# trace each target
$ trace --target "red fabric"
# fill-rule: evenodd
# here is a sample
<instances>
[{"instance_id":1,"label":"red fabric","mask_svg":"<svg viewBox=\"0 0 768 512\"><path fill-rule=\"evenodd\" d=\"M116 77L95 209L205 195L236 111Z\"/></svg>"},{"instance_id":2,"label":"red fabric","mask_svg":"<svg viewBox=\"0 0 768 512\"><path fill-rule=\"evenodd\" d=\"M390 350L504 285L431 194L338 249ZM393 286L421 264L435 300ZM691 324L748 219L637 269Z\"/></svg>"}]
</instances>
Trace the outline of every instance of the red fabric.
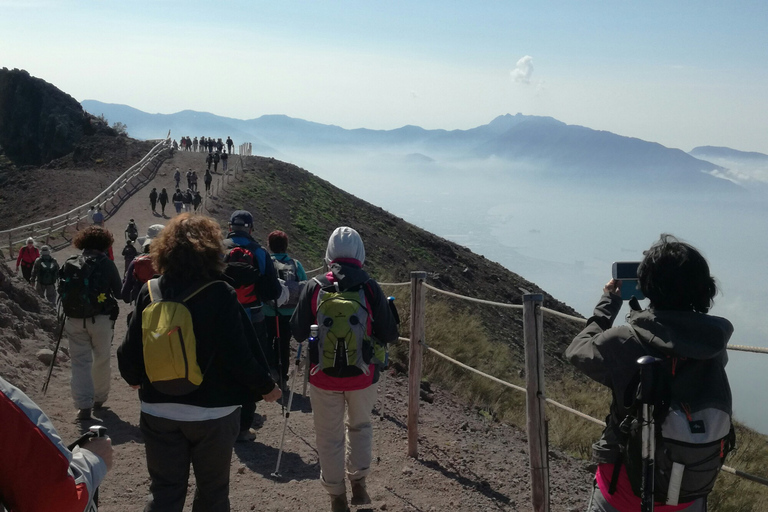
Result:
<instances>
[{"instance_id":1,"label":"red fabric","mask_svg":"<svg viewBox=\"0 0 768 512\"><path fill-rule=\"evenodd\" d=\"M639 511L641 508L641 499L634 494L627 474L626 467L622 465L620 469L616 492L611 495L608 491L613 473L614 468L614 464L599 464L596 475L597 483L604 497L609 504L620 511ZM661 503L655 503L654 508L654 512L674 512L684 510L690 506L692 502L688 502L674 506Z\"/></svg>"},{"instance_id":2,"label":"red fabric","mask_svg":"<svg viewBox=\"0 0 768 512\"><path fill-rule=\"evenodd\" d=\"M30 249L29 247L25 245L19 251L17 258L16 266L22 265L27 266L32 266L37 258L40 256L39 250L34 246Z\"/></svg>"},{"instance_id":3,"label":"red fabric","mask_svg":"<svg viewBox=\"0 0 768 512\"><path fill-rule=\"evenodd\" d=\"M3 426L3 433L0 437L0 451L2 458L0 465L0 493L11 511L38 512L82 512L89 501L89 496L85 483L77 484L72 476L68 473L69 463L67 458L29 418L22 409L4 394L0 393L0 414Z\"/></svg>"},{"instance_id":4,"label":"red fabric","mask_svg":"<svg viewBox=\"0 0 768 512\"><path fill-rule=\"evenodd\" d=\"M112 261L114 261L114 256L112 246L109 246L107 253L108 258Z\"/></svg>"},{"instance_id":5,"label":"red fabric","mask_svg":"<svg viewBox=\"0 0 768 512\"><path fill-rule=\"evenodd\" d=\"M141 283L145 283L156 274L150 255L146 254L137 257L133 262L134 266L133 268L134 278Z\"/></svg>"}]
</instances>

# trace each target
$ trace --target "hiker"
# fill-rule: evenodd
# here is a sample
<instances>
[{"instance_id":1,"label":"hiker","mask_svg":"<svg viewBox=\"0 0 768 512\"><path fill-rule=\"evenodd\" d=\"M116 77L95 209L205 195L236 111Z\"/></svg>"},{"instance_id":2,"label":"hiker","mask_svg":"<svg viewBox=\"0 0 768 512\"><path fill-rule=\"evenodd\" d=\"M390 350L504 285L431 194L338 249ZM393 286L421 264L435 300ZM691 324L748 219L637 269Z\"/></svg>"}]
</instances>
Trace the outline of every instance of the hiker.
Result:
<instances>
[{"instance_id":1,"label":"hiker","mask_svg":"<svg viewBox=\"0 0 768 512\"><path fill-rule=\"evenodd\" d=\"M134 245L134 242L128 239L124 248L122 252L122 256L124 257L124 278L130 264L133 260L138 254L138 251Z\"/></svg>"},{"instance_id":2,"label":"hiker","mask_svg":"<svg viewBox=\"0 0 768 512\"><path fill-rule=\"evenodd\" d=\"M307 281L307 274L299 261L293 259L286 253L288 245L288 235L282 231L276 230L268 234L268 246L273 263L280 279L284 281L290 292L289 299L282 307L276 309L273 304L266 302L263 307L268 338L275 343L275 354L277 361L276 367L281 370L280 383L284 394L287 394L288 372L290 365L290 346L291 336L290 319L294 312L300 294Z\"/></svg>"},{"instance_id":3,"label":"hiker","mask_svg":"<svg viewBox=\"0 0 768 512\"><path fill-rule=\"evenodd\" d=\"M52 257L49 245L43 245L40 250L40 257L37 258L33 266L30 283L34 286L39 296L46 298L50 303L55 304L56 298L56 284L58 276L59 268L58 262Z\"/></svg>"},{"instance_id":4,"label":"hiker","mask_svg":"<svg viewBox=\"0 0 768 512\"><path fill-rule=\"evenodd\" d=\"M131 242L135 242L138 237L138 229L135 223L134 219L130 218L125 231L125 236L126 240L130 240Z\"/></svg>"},{"instance_id":5,"label":"hiker","mask_svg":"<svg viewBox=\"0 0 768 512\"><path fill-rule=\"evenodd\" d=\"M178 187L173 195L172 200L177 214L181 213L182 208L184 199L184 195Z\"/></svg>"},{"instance_id":6,"label":"hiker","mask_svg":"<svg viewBox=\"0 0 768 512\"><path fill-rule=\"evenodd\" d=\"M193 152L197 152L198 150L198 138L196 137L195 136L192 142Z\"/></svg>"},{"instance_id":7,"label":"hiker","mask_svg":"<svg viewBox=\"0 0 768 512\"><path fill-rule=\"evenodd\" d=\"M21 268L23 278L28 282L30 282L32 273L32 269L35 262L40 256L40 252L35 245L33 237L29 237L26 241L26 244L18 251L16 266L16 272Z\"/></svg>"},{"instance_id":8,"label":"hiker","mask_svg":"<svg viewBox=\"0 0 768 512\"><path fill-rule=\"evenodd\" d=\"M68 258L60 269L58 291L66 318L63 331L69 341L71 362L71 391L75 406L78 410L77 420L92 420L92 408L100 409L108 397L110 386L110 349L114 331L114 323L119 313L116 297L120 294L121 280L114 262L107 258L106 253L113 242L113 235L108 231L93 225L79 232L72 243L83 253Z\"/></svg>"},{"instance_id":9,"label":"hiker","mask_svg":"<svg viewBox=\"0 0 768 512\"><path fill-rule=\"evenodd\" d=\"M97 206L95 212L93 213L92 220L94 225L103 227L104 225L104 216L102 212L101 211L100 206Z\"/></svg>"},{"instance_id":10,"label":"hiker","mask_svg":"<svg viewBox=\"0 0 768 512\"><path fill-rule=\"evenodd\" d=\"M153 213L156 213L156 204L158 197L158 193L155 187L153 187L149 195L150 205L151 203L151 208Z\"/></svg>"},{"instance_id":11,"label":"hiker","mask_svg":"<svg viewBox=\"0 0 768 512\"><path fill-rule=\"evenodd\" d=\"M184 209L184 212L190 213L192 210L192 203L193 199L191 190L189 188L184 192L182 201Z\"/></svg>"},{"instance_id":12,"label":"hiker","mask_svg":"<svg viewBox=\"0 0 768 512\"><path fill-rule=\"evenodd\" d=\"M254 334L244 310L238 305L236 293L220 276L223 269L221 232L217 222L207 217L182 214L172 220L152 243L151 257L162 277L141 289L124 342L117 350L118 366L123 379L140 393L141 408L140 425L146 451L151 497L144 511L183 510L188 485L190 460L195 474L196 488L192 508L196 510L229 510L229 481L231 457L240 421L240 404L258 395L268 402L275 402L282 395L271 377L264 360L254 357L250 349ZM170 300L182 301L191 316L191 325L177 325L179 331L193 326L196 360L203 377L198 388L188 394L170 395L158 390L162 383L150 381L146 367L162 365L163 361L144 359L144 336L156 337L153 325L144 323L154 316L143 314L154 300Z\"/></svg>"},{"instance_id":13,"label":"hiker","mask_svg":"<svg viewBox=\"0 0 768 512\"><path fill-rule=\"evenodd\" d=\"M211 153L209 153L205 160L207 165L207 169L210 170L211 166L211 165L213 162L213 154Z\"/></svg>"},{"instance_id":14,"label":"hiker","mask_svg":"<svg viewBox=\"0 0 768 512\"><path fill-rule=\"evenodd\" d=\"M190 189L192 188L192 171L193 170L189 169L186 174L187 188Z\"/></svg>"},{"instance_id":15,"label":"hiker","mask_svg":"<svg viewBox=\"0 0 768 512\"><path fill-rule=\"evenodd\" d=\"M204 182L205 186L206 194L209 194L210 192L211 185L212 181L212 174L211 176L210 170L206 170L206 171L204 175Z\"/></svg>"},{"instance_id":16,"label":"hiker","mask_svg":"<svg viewBox=\"0 0 768 512\"><path fill-rule=\"evenodd\" d=\"M200 152L205 152L205 151L207 147L207 142L205 137L201 135L200 140Z\"/></svg>"},{"instance_id":17,"label":"hiker","mask_svg":"<svg viewBox=\"0 0 768 512\"><path fill-rule=\"evenodd\" d=\"M195 214L199 212L198 211L202 202L202 197L199 191L196 191L193 193L192 202Z\"/></svg>"},{"instance_id":18,"label":"hiker","mask_svg":"<svg viewBox=\"0 0 768 512\"><path fill-rule=\"evenodd\" d=\"M167 189L163 187L158 198L161 208L161 213L164 218L165 216L165 211L164 211L169 199Z\"/></svg>"},{"instance_id":19,"label":"hiker","mask_svg":"<svg viewBox=\"0 0 768 512\"><path fill-rule=\"evenodd\" d=\"M154 224L148 228L146 237L142 240L142 254L137 256L128 263L122 282L120 293L120 297L124 302L129 304L135 301L142 287L146 282L157 274L156 270L149 255L152 241L159 236L165 226L161 224Z\"/></svg>"},{"instance_id":20,"label":"hiker","mask_svg":"<svg viewBox=\"0 0 768 512\"><path fill-rule=\"evenodd\" d=\"M190 187L193 192L196 192L198 189L198 177L196 171L192 171L191 178L191 187Z\"/></svg>"},{"instance_id":21,"label":"hiker","mask_svg":"<svg viewBox=\"0 0 768 512\"><path fill-rule=\"evenodd\" d=\"M734 328L728 320L707 314L717 292L715 281L703 256L694 248L670 235L663 234L644 255L637 272L639 289L650 302L648 309L641 310L635 298L629 302L631 310L627 318L628 325L612 326L622 305L621 282L612 278L604 287L603 294L585 328L571 343L565 354L574 366L594 380L612 389L612 401L606 427L600 439L593 446L592 458L597 464L596 485L592 492L592 511L613 511L624 512L640 510L641 501L630 480L628 468L640 461L627 460L621 449L629 435L623 433L621 424L628 417L637 386L637 359L646 355L661 358L658 372L666 372L675 383L675 393L671 394L672 404L679 397L675 394L694 395L703 391L716 391L719 395L707 395L706 402L712 403L720 395L727 397L730 416L730 391L724 367L727 361L726 346ZM658 502L654 509L658 512L676 511L699 512L706 510L706 495L674 506ZM714 483L719 465L713 475L704 470L705 482L698 482L697 491ZM686 412L678 415L691 437ZM714 428L706 431L708 441L716 440ZM713 443L721 458L723 443ZM660 483L657 478L656 486L658 492Z\"/></svg>"},{"instance_id":22,"label":"hiker","mask_svg":"<svg viewBox=\"0 0 768 512\"><path fill-rule=\"evenodd\" d=\"M217 142L216 143L216 148L218 153L221 153L223 148L224 144L221 138L218 138Z\"/></svg>"},{"instance_id":23,"label":"hiker","mask_svg":"<svg viewBox=\"0 0 768 512\"><path fill-rule=\"evenodd\" d=\"M320 324L320 335L316 346L309 346L310 366L309 380L317 449L321 470L320 477L321 483L330 496L332 512L345 512L349 510L346 496L345 473L351 484L353 505L367 504L371 501L366 489L366 478L370 471L372 455L372 427L370 417L377 395L377 385L380 370L378 364L368 364L362 354L367 353L366 346L372 350L374 343L385 344L397 341L399 335L396 321L386 297L379 286L362 268L365 261L365 249L359 234L351 227L339 227L330 235L325 258L330 270L325 276L309 281L303 291L291 320L293 335L299 343L308 338L311 324ZM356 342L360 365L335 366L336 359L323 356L324 348L318 346L336 341L328 326L333 324L329 316L324 323L325 304L332 307L339 292L352 295L366 305L353 315L345 312L346 318L337 325L354 325L353 316L362 329L356 334L350 329L348 333ZM343 311L340 306L332 316L338 318ZM345 403L348 411L345 428ZM362 320L359 315L365 315L369 321ZM348 443L345 450L345 436Z\"/></svg>"},{"instance_id":24,"label":"hiker","mask_svg":"<svg viewBox=\"0 0 768 512\"><path fill-rule=\"evenodd\" d=\"M0 509L14 511L90 511L95 492L112 467L113 451L109 437L92 438L73 451L67 448L48 416L21 390L0 377L0 417L3 423L3 429L0 438L0 452L2 456L2 467L0 471Z\"/></svg>"},{"instance_id":25,"label":"hiker","mask_svg":"<svg viewBox=\"0 0 768 512\"><path fill-rule=\"evenodd\" d=\"M232 148L234 145L234 143L230 136L228 136L226 142L227 147L228 149L228 153L232 154Z\"/></svg>"},{"instance_id":26,"label":"hiker","mask_svg":"<svg viewBox=\"0 0 768 512\"><path fill-rule=\"evenodd\" d=\"M175 188L178 189L179 189L181 176L180 170L177 168L174 174Z\"/></svg>"},{"instance_id":27,"label":"hiker","mask_svg":"<svg viewBox=\"0 0 768 512\"><path fill-rule=\"evenodd\" d=\"M179 148L178 143L178 142L174 139L172 143L173 149L174 151L178 151Z\"/></svg>"},{"instance_id":28,"label":"hiker","mask_svg":"<svg viewBox=\"0 0 768 512\"><path fill-rule=\"evenodd\" d=\"M266 250L252 238L253 226L253 215L245 210L237 210L230 215L229 232L224 242L225 256L224 261L228 264L223 273L231 280L238 296L238 300L245 310L253 325L256 335L255 344L251 348L255 354L263 353L267 361L272 362L271 345L267 336L262 307L264 301L276 301L281 306L287 298L287 290L280 284L273 263ZM244 401L241 414L240 433L237 440L243 442L255 440L255 433L251 427L255 418L256 401Z\"/></svg>"},{"instance_id":29,"label":"hiker","mask_svg":"<svg viewBox=\"0 0 768 512\"><path fill-rule=\"evenodd\" d=\"M226 172L228 168L228 154L224 151L221 155L220 160L221 158L223 172Z\"/></svg>"}]
</instances>

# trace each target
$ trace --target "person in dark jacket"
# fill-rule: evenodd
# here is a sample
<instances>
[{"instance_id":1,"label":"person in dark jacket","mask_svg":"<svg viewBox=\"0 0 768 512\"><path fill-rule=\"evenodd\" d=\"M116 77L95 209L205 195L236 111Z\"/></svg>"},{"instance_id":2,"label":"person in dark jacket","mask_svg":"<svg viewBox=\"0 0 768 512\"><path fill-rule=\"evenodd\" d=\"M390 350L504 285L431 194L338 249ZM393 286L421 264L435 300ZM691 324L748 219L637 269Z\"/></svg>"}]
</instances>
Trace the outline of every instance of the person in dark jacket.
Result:
<instances>
[{"instance_id":1,"label":"person in dark jacket","mask_svg":"<svg viewBox=\"0 0 768 512\"><path fill-rule=\"evenodd\" d=\"M146 375L142 342L143 312L151 301L148 286L142 287L125 339L117 352L119 371L127 383L138 390L141 403L140 427L144 437L151 497L144 511L182 510L187 492L190 460L196 476L196 488L193 510L229 511L229 484L230 464L234 443L240 429L240 403L262 397L271 403L282 396L263 362L255 358L250 348L254 333L232 287L223 280L221 232L217 223L208 217L183 214L173 219L151 244L153 263L161 274L158 284L164 298L185 295L207 283L211 283L186 301L194 326L198 363L204 374L200 387L185 395L166 395L156 389Z\"/></svg>"},{"instance_id":2,"label":"person in dark jacket","mask_svg":"<svg viewBox=\"0 0 768 512\"><path fill-rule=\"evenodd\" d=\"M317 448L321 469L320 482L331 497L331 512L348 512L345 477L351 481L353 506L371 503L366 487L366 478L370 471L372 455L372 428L370 416L377 397L378 365L368 364L367 373L356 366L348 366L342 369L319 370L317 364L311 363L309 381ZM330 235L325 257L330 269L324 279L342 291L364 289L368 309L372 318L367 335L385 344L397 341L399 335L396 321L385 296L378 284L362 269L365 259L365 248L359 234L351 227L339 227ZM303 290L291 321L292 332L296 340L301 342L309 337L311 324L317 324L317 299L322 287L320 279L312 279ZM345 405L347 410L347 420L345 429ZM345 458L345 437L347 442Z\"/></svg>"},{"instance_id":3,"label":"person in dark jacket","mask_svg":"<svg viewBox=\"0 0 768 512\"><path fill-rule=\"evenodd\" d=\"M184 203L184 195L178 187L173 195L172 200L177 214L181 213L182 208Z\"/></svg>"},{"instance_id":4,"label":"person in dark jacket","mask_svg":"<svg viewBox=\"0 0 768 512\"><path fill-rule=\"evenodd\" d=\"M161 208L161 213L164 218L165 215L165 207L169 200L168 192L167 192L166 188L162 188L158 198Z\"/></svg>"},{"instance_id":5,"label":"person in dark jacket","mask_svg":"<svg viewBox=\"0 0 768 512\"><path fill-rule=\"evenodd\" d=\"M128 239L125 246L122 251L122 255L124 258L124 277L127 272L129 265L138 254L138 251L134 245L134 242Z\"/></svg>"},{"instance_id":6,"label":"person in dark jacket","mask_svg":"<svg viewBox=\"0 0 768 512\"><path fill-rule=\"evenodd\" d=\"M151 208L153 213L156 213L156 205L158 198L158 193L155 187L153 187L149 195L150 205L151 203Z\"/></svg>"},{"instance_id":7,"label":"person in dark jacket","mask_svg":"<svg viewBox=\"0 0 768 512\"><path fill-rule=\"evenodd\" d=\"M204 177L204 181L206 194L209 194L210 192L211 185L212 181L212 176L209 169L208 168L205 172Z\"/></svg>"},{"instance_id":8,"label":"person in dark jacket","mask_svg":"<svg viewBox=\"0 0 768 512\"><path fill-rule=\"evenodd\" d=\"M265 301L276 301L281 306L288 297L288 290L279 282L277 273L268 252L252 237L253 227L253 217L249 211L237 210L231 214L229 225L229 233L224 241L225 259L228 263L224 273L233 281L239 301L250 318L256 332L258 344L253 347L253 351L264 353L268 361L273 361L271 346L267 337L262 308ZM251 428L255 415L255 402L243 403L241 422L241 431L238 441L249 441L255 439L255 433ZM231 256L237 247L250 253L253 258L253 265L232 264Z\"/></svg>"},{"instance_id":9,"label":"person in dark jacket","mask_svg":"<svg viewBox=\"0 0 768 512\"><path fill-rule=\"evenodd\" d=\"M95 260L98 270L94 271L94 275L100 275L99 282L93 286L101 286L100 313L88 318L75 318L68 315L64 325L64 334L69 340L71 363L71 389L73 400L78 411L77 419L81 421L92 420L91 409L100 409L108 399L111 377L110 359L115 320L119 311L116 298L120 295L121 279L115 263L107 257L107 252L115 240L109 231L98 226L89 226L77 234L73 242L74 247L82 250L82 257ZM59 294L63 296L62 286L67 286L60 281ZM61 274L66 267L66 262L62 267Z\"/></svg>"},{"instance_id":10,"label":"person in dark jacket","mask_svg":"<svg viewBox=\"0 0 768 512\"><path fill-rule=\"evenodd\" d=\"M56 300L56 286L59 270L59 265L55 258L51 255L50 247L47 245L43 245L40 250L41 256L35 261L32 272L30 283L34 286L40 297L45 297L51 304L55 304Z\"/></svg>"},{"instance_id":11,"label":"person in dark jacket","mask_svg":"<svg viewBox=\"0 0 768 512\"><path fill-rule=\"evenodd\" d=\"M629 412L625 398L637 372L637 359L646 355L662 358L668 357L698 361L707 361L716 377L722 381L728 396L730 395L724 368L727 361L726 346L733 331L733 325L726 319L706 314L713 303L717 288L706 261L696 249L670 235L664 235L646 252L638 270L639 288L650 301L649 309L640 310L638 306L629 313L627 325L612 327L622 305L620 281L612 279L605 285L602 296L584 330L575 338L564 354L578 369L594 380L612 389L613 397L606 426L600 439L593 446L593 460L598 463L596 487L593 491L590 511L605 512L626 512L640 510L640 498L633 493L625 466L620 462L622 433L619 425ZM673 506L660 503L655 506L656 512L669 512L681 510L688 512L702 512L706 510L706 498ZM611 494L609 489L615 477L615 491Z\"/></svg>"}]
</instances>

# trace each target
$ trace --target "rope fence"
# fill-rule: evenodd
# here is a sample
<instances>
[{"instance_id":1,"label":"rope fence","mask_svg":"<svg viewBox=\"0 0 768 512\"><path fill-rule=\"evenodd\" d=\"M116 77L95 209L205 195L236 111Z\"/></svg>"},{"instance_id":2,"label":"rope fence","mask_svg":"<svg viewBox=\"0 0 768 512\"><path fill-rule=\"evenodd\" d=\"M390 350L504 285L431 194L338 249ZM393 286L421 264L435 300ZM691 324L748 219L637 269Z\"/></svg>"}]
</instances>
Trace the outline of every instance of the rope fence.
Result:
<instances>
[{"instance_id":1,"label":"rope fence","mask_svg":"<svg viewBox=\"0 0 768 512\"><path fill-rule=\"evenodd\" d=\"M541 336L541 328L536 325L531 326L526 315L527 303L532 298L540 300L541 295L526 294L522 305L497 302L465 296L437 288L425 282L427 272L413 272L411 283L378 283L382 286L411 286L411 338L398 338L410 344L409 357L409 415L408 420L409 456L417 457L418 429L418 404L413 404L413 387L419 387L421 379L421 352L425 350L457 366L503 386L527 394L529 407L528 424L529 446L541 441L532 438L536 435L542 435L546 446L546 421L537 427L541 432L534 432L531 427L530 402L541 401L602 427L607 426L604 421L594 417L546 397L542 386L535 389L531 386L521 387L488 374L459 361L427 345L424 335L425 295L424 290L430 290L446 296L475 303L509 309L522 309L524 313L524 331L526 339L526 377L529 385L534 377L528 378L530 374L543 375L543 363L539 361L539 367L532 366L530 360L535 352L528 349L528 339L532 336ZM548 482L548 476L544 478L532 474L534 511L548 510ZM768 479L741 471L728 466L722 466L723 472L760 484L768 486ZM543 312L585 325L587 320L536 305L533 310L537 313L539 324ZM534 460L534 449L530 451L531 459L530 466L538 471L548 466L545 459L547 451L545 447L543 455L537 450L544 459ZM734 345L727 349L757 353L768 353L768 348ZM537 340L538 350L543 354L543 341ZM411 343L414 337L418 343ZM414 400L418 402L418 393Z\"/></svg>"}]
</instances>

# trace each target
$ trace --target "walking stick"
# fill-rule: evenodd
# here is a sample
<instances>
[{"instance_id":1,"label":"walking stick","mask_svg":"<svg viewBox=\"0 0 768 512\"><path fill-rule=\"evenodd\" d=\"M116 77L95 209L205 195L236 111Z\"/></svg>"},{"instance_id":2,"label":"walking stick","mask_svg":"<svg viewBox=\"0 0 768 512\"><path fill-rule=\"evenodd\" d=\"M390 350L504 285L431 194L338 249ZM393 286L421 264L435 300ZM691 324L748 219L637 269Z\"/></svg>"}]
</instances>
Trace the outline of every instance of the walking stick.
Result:
<instances>
[{"instance_id":1,"label":"walking stick","mask_svg":"<svg viewBox=\"0 0 768 512\"><path fill-rule=\"evenodd\" d=\"M43 385L42 390L44 396L46 395L53 368L54 367L63 334L66 316L62 311L59 316L59 326L56 343L52 358L50 363L45 381Z\"/></svg>"},{"instance_id":2,"label":"walking stick","mask_svg":"<svg viewBox=\"0 0 768 512\"><path fill-rule=\"evenodd\" d=\"M636 361L640 367L641 381L640 395L642 410L642 428L641 435L642 443L641 448L642 464L641 487L641 512L654 512L654 477L655 453L654 388L654 374L655 366L660 360L651 356L643 356Z\"/></svg>"},{"instance_id":3,"label":"walking stick","mask_svg":"<svg viewBox=\"0 0 768 512\"><path fill-rule=\"evenodd\" d=\"M385 358L381 374L378 391L378 394L381 398L379 409L379 421L383 421L385 417L384 411L385 409L385 397L384 393L386 376L389 362L389 354L387 350L385 353ZM392 296L387 297L388 304L398 326L400 325L400 318L394 303L396 297ZM376 440L377 448L377 455L376 459L377 465L381 460L381 439L382 435L378 431Z\"/></svg>"},{"instance_id":4,"label":"walking stick","mask_svg":"<svg viewBox=\"0 0 768 512\"><path fill-rule=\"evenodd\" d=\"M281 391L284 390L283 370L282 347L282 343L280 331L278 306L276 301L272 301L273 306L275 313L275 332L276 334L273 340L273 349L276 354L279 377L279 384ZM281 414L285 413L284 399L281 399Z\"/></svg>"},{"instance_id":5,"label":"walking stick","mask_svg":"<svg viewBox=\"0 0 768 512\"><path fill-rule=\"evenodd\" d=\"M298 346L294 372L292 379L291 388L286 412L285 413L284 423L275 471L270 475L275 478L281 478L282 476L279 472L281 462L288 422L290 415L294 393L296 378L300 370L302 346L303 348L303 342L300 342ZM313 324L310 329L310 335L309 342L311 343L316 340L318 333L318 326Z\"/></svg>"}]
</instances>

